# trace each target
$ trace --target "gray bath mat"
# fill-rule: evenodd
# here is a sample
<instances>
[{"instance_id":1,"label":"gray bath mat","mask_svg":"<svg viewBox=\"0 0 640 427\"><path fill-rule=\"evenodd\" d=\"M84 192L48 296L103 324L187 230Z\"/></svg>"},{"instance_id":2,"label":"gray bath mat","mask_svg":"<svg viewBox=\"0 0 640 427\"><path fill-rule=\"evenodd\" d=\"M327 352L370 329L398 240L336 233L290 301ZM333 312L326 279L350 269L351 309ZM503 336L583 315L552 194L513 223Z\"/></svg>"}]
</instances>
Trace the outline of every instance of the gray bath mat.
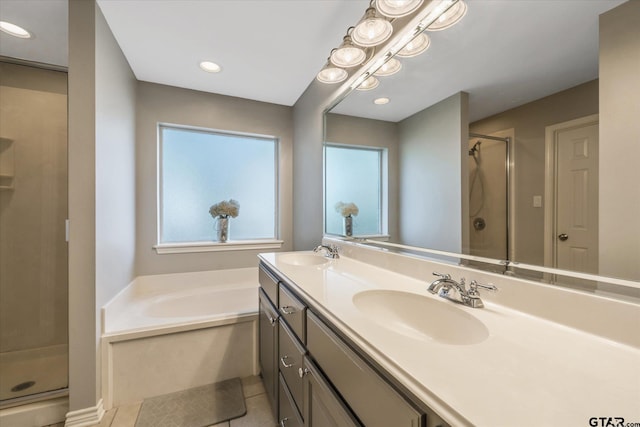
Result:
<instances>
[{"instance_id":1,"label":"gray bath mat","mask_svg":"<svg viewBox=\"0 0 640 427\"><path fill-rule=\"evenodd\" d=\"M134 427L201 427L210 426L231 419L237 418L246 414L246 408L240 378L236 378L213 384L199 387L156 397L144 400Z\"/></svg>"}]
</instances>

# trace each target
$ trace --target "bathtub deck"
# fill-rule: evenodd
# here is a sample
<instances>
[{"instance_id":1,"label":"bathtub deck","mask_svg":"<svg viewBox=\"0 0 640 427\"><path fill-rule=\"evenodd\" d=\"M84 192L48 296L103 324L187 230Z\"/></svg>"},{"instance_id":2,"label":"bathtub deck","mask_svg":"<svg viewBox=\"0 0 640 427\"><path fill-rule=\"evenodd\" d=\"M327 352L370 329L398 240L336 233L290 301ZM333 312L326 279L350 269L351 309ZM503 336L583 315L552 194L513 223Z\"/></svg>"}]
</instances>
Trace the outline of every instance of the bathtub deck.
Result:
<instances>
[{"instance_id":1,"label":"bathtub deck","mask_svg":"<svg viewBox=\"0 0 640 427\"><path fill-rule=\"evenodd\" d=\"M107 305L103 308L102 363L103 396L105 409L131 404L147 398L217 382L236 377L246 377L259 374L258 351L258 285L257 268L141 277L137 279ZM214 312L207 313L208 307L213 307Z\"/></svg>"},{"instance_id":2,"label":"bathtub deck","mask_svg":"<svg viewBox=\"0 0 640 427\"><path fill-rule=\"evenodd\" d=\"M148 331L151 335L164 328L200 324L205 328L207 322L224 323L225 318L232 322L237 319L258 313L258 277L257 268L239 269L143 276L137 278L102 309L102 335L113 337L131 332ZM219 296L227 290L231 296L226 303L221 303ZM212 311L208 311L206 306L208 301Z\"/></svg>"}]
</instances>

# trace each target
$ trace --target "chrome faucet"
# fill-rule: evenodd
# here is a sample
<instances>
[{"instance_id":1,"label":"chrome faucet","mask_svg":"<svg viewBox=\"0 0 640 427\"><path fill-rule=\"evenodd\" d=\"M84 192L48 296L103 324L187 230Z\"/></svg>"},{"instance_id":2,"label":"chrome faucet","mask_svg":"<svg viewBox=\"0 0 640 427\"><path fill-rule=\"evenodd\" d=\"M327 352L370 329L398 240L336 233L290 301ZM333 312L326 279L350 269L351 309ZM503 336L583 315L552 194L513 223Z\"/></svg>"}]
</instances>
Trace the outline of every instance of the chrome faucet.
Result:
<instances>
[{"instance_id":1,"label":"chrome faucet","mask_svg":"<svg viewBox=\"0 0 640 427\"><path fill-rule=\"evenodd\" d=\"M427 289L431 294L437 294L441 297L475 308L481 308L484 306L477 288L481 288L492 291L496 291L499 289L491 284L481 284L474 280L470 281L470 286L468 292L465 286L465 279L461 278L459 283L453 280L449 274L444 274L433 272L433 275L440 277L431 283Z\"/></svg>"},{"instance_id":2,"label":"chrome faucet","mask_svg":"<svg viewBox=\"0 0 640 427\"><path fill-rule=\"evenodd\" d=\"M333 259L337 259L339 258L338 247L335 245L319 245L312 251L316 253L322 250L326 250L325 256L330 258Z\"/></svg>"}]
</instances>

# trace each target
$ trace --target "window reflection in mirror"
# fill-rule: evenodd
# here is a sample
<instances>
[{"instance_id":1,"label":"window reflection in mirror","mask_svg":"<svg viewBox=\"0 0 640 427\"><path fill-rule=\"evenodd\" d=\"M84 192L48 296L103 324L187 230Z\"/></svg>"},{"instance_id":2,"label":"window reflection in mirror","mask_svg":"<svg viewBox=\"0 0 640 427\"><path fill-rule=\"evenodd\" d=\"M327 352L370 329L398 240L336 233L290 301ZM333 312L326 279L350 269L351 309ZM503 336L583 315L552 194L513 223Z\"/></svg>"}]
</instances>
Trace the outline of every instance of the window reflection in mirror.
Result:
<instances>
[{"instance_id":1,"label":"window reflection in mirror","mask_svg":"<svg viewBox=\"0 0 640 427\"><path fill-rule=\"evenodd\" d=\"M378 236L383 234L386 227L383 223L383 201L384 163L386 163L386 150L373 147L359 147L331 144L326 144L325 149L325 224L327 234L362 236ZM345 216L351 216L352 230L345 229Z\"/></svg>"}]
</instances>

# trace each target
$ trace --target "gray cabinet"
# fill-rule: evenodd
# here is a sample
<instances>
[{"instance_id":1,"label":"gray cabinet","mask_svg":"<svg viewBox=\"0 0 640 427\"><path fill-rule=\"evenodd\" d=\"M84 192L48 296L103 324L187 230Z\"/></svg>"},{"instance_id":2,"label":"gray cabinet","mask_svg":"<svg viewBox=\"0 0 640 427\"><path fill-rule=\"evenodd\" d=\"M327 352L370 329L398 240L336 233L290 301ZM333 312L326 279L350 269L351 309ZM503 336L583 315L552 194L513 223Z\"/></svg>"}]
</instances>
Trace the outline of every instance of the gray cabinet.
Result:
<instances>
[{"instance_id":1,"label":"gray cabinet","mask_svg":"<svg viewBox=\"0 0 640 427\"><path fill-rule=\"evenodd\" d=\"M307 345L310 355L327 376L362 423L368 427L421 427L424 423L424 415L413 407L406 399L395 390L357 354L346 345L339 337L316 316L312 313L308 313L307 332Z\"/></svg>"},{"instance_id":2,"label":"gray cabinet","mask_svg":"<svg viewBox=\"0 0 640 427\"><path fill-rule=\"evenodd\" d=\"M286 385L284 378L280 375L279 385L280 383L279 394L279 413L278 418L279 426L284 427L303 427L304 424L297 410L292 397Z\"/></svg>"},{"instance_id":3,"label":"gray cabinet","mask_svg":"<svg viewBox=\"0 0 640 427\"><path fill-rule=\"evenodd\" d=\"M349 410L331 388L322 375L311 361L305 357L304 364L304 393L305 405L304 418L306 427L356 427L361 425L353 416Z\"/></svg>"},{"instance_id":4,"label":"gray cabinet","mask_svg":"<svg viewBox=\"0 0 640 427\"><path fill-rule=\"evenodd\" d=\"M279 325L279 344L278 348L279 356L279 369L291 395L296 408L302 413L304 412L303 403L303 388L301 370L303 366L303 357L306 352L306 350L299 342L287 325L281 321Z\"/></svg>"},{"instance_id":5,"label":"gray cabinet","mask_svg":"<svg viewBox=\"0 0 640 427\"><path fill-rule=\"evenodd\" d=\"M392 379L379 368L374 368L367 355L356 346L337 335L332 326L315 315L313 306L309 307L303 298L268 268L260 264L260 361L264 380L277 418L281 426L330 427L421 427L446 426L439 417L423 404L419 404L392 384Z\"/></svg>"},{"instance_id":6,"label":"gray cabinet","mask_svg":"<svg viewBox=\"0 0 640 427\"><path fill-rule=\"evenodd\" d=\"M260 289L259 294L259 361L261 369L261 374L269 401L274 415L277 415L278 393L278 317L276 309L262 289Z\"/></svg>"}]
</instances>

